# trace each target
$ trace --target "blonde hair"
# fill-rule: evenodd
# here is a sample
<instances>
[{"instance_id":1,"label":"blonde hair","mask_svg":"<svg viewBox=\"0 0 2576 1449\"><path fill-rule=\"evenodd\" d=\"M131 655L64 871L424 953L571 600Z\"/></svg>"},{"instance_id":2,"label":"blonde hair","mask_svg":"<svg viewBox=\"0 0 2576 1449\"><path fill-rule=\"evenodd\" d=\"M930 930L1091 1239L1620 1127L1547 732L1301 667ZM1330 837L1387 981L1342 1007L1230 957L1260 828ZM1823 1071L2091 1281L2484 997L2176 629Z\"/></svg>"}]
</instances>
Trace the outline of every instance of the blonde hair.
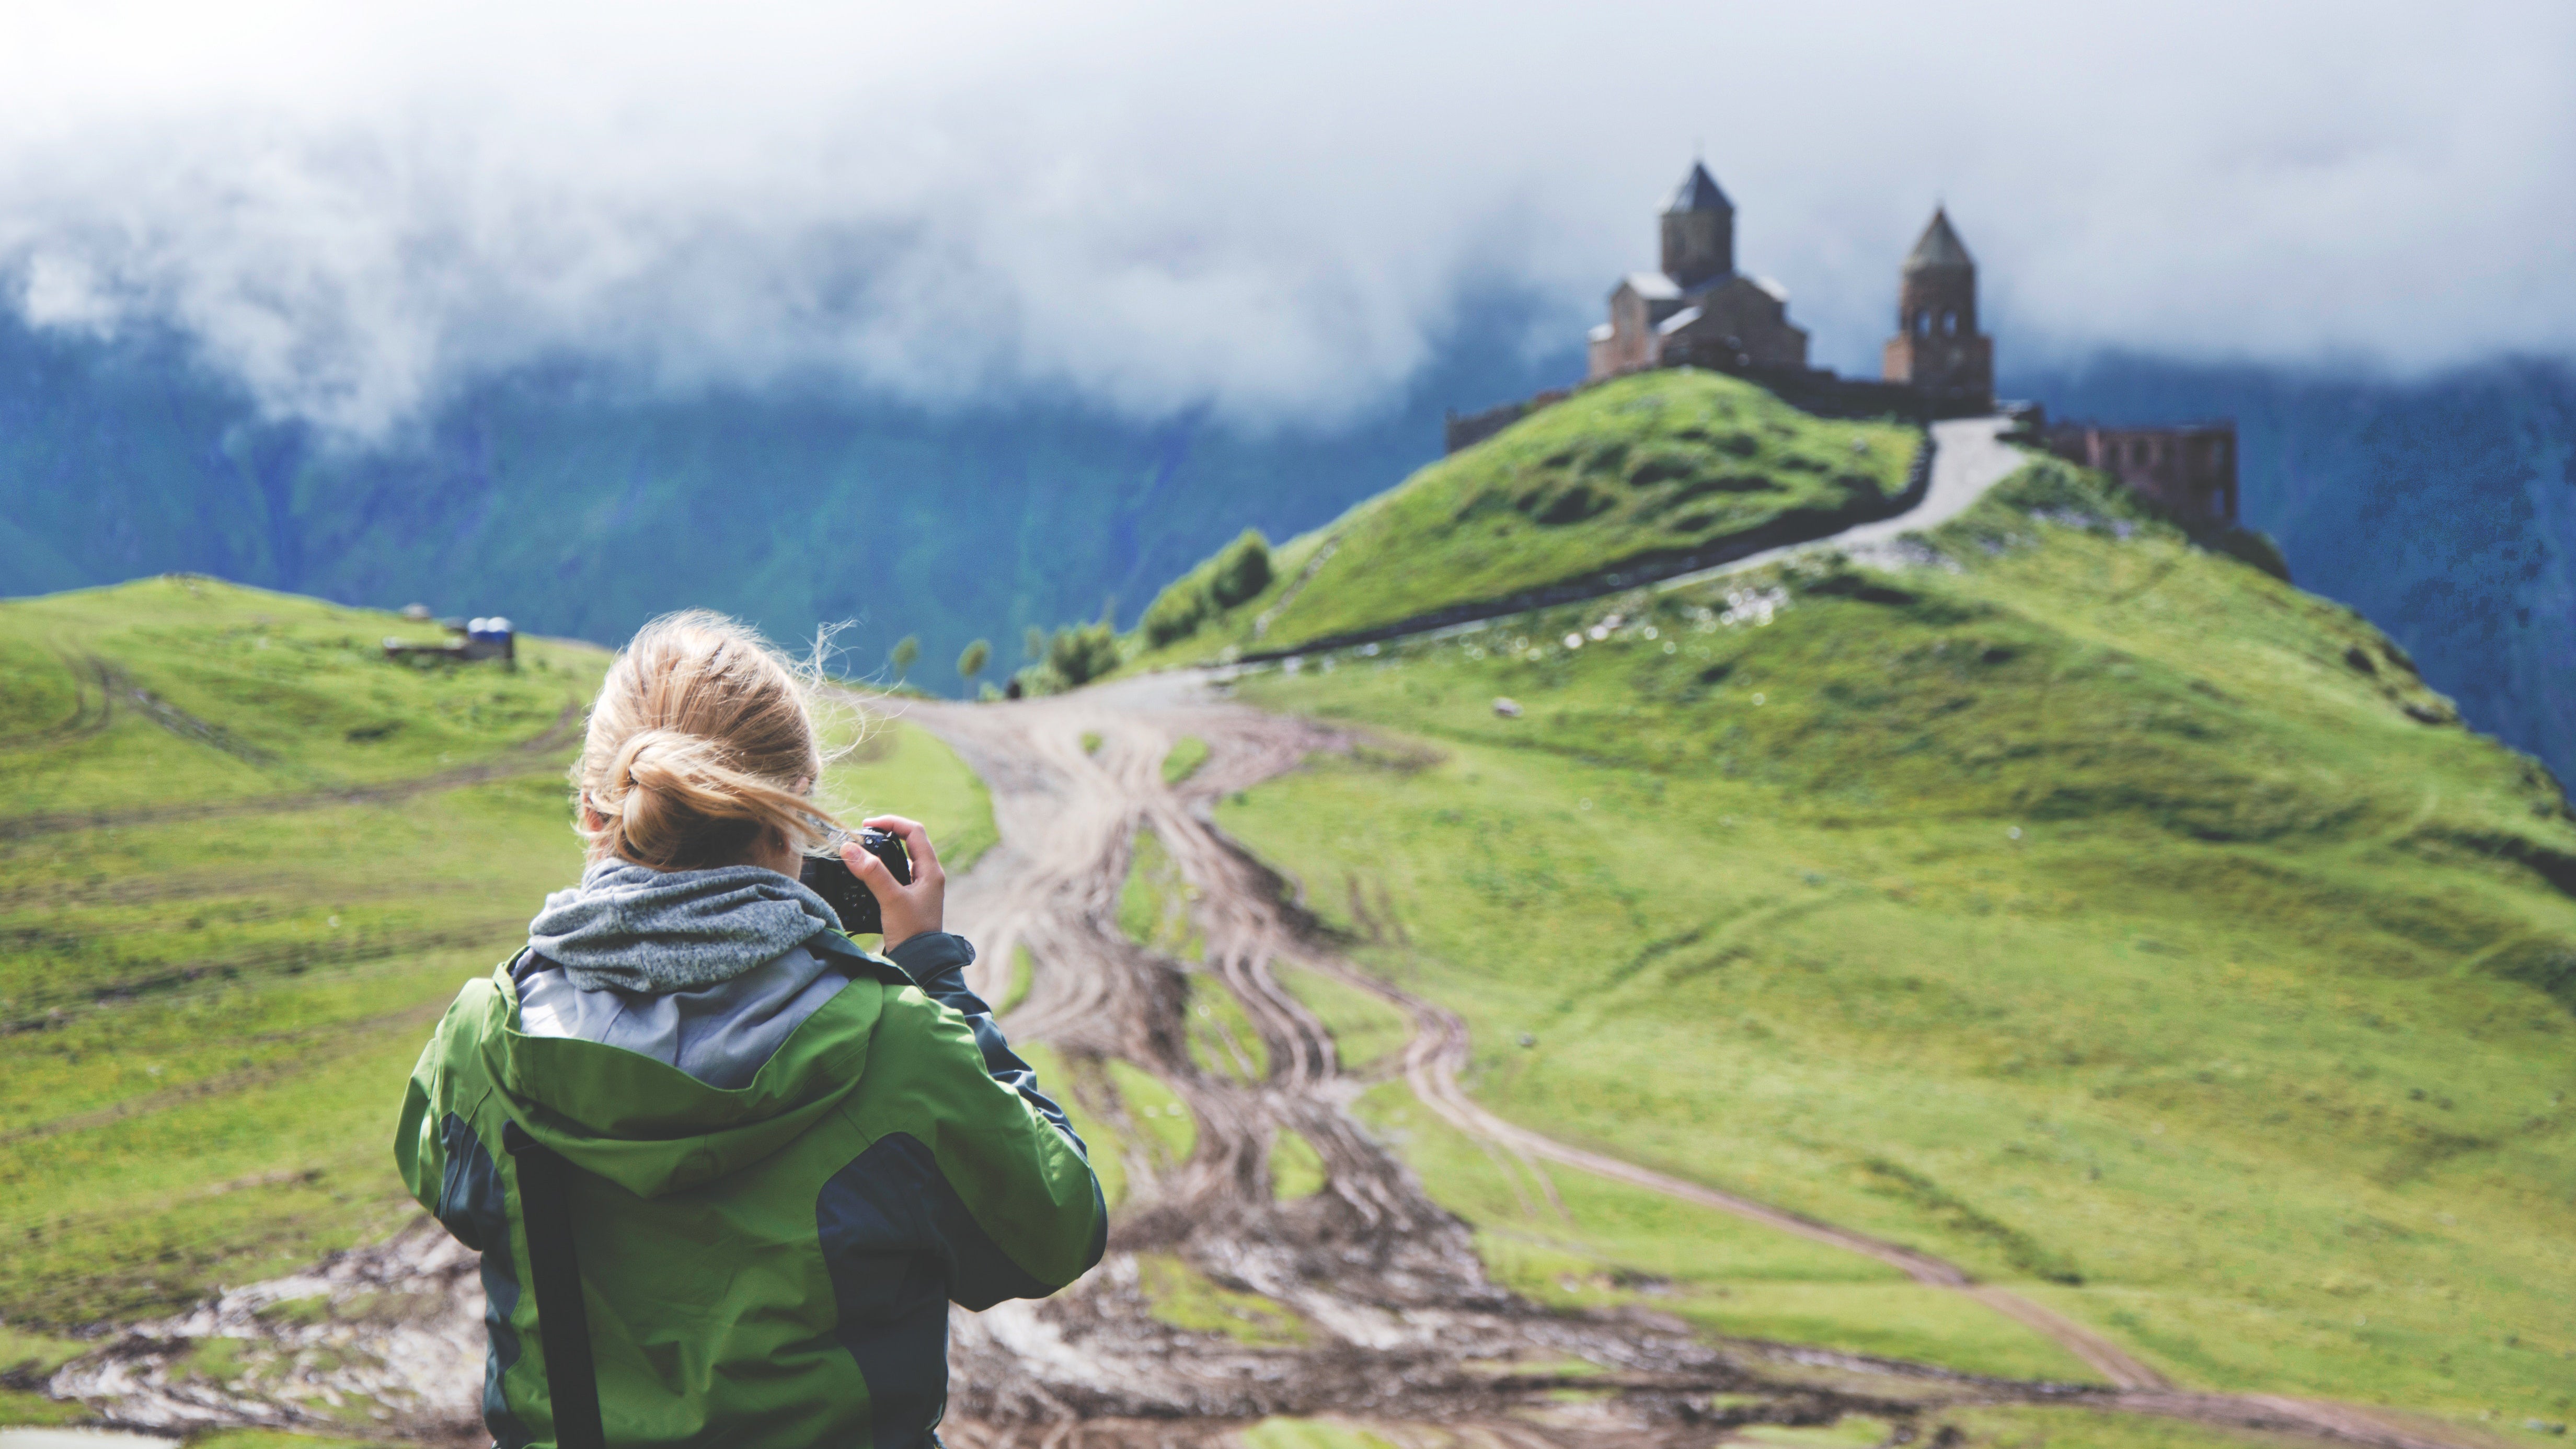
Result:
<instances>
[{"instance_id":1,"label":"blonde hair","mask_svg":"<svg viewBox=\"0 0 2576 1449\"><path fill-rule=\"evenodd\" d=\"M612 856L663 871L742 862L773 837L811 851L840 823L812 795L825 761L817 740L814 707L818 670L792 662L751 627L713 611L693 610L665 615L646 624L613 660L590 714L584 747L573 768L577 827L593 861Z\"/></svg>"}]
</instances>

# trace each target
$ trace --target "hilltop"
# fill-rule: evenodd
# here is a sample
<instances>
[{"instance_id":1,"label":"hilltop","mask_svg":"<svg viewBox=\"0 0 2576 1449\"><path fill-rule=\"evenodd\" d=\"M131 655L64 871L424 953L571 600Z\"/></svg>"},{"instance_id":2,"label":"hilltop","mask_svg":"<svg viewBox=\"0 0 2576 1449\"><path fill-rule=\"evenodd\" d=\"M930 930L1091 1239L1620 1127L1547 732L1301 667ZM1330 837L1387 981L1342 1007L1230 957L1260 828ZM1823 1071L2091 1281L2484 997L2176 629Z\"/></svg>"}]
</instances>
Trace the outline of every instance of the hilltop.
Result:
<instances>
[{"instance_id":1,"label":"hilltop","mask_svg":"<svg viewBox=\"0 0 2576 1449\"><path fill-rule=\"evenodd\" d=\"M1169 585L1144 612L1138 630L1148 664L1278 651L1413 621L1428 622L1627 568L1738 556L1775 543L1803 541L1897 509L1922 442L1918 429L1890 423L1831 421L1802 413L1748 382L1703 370L1648 372L1595 386L1429 468L1274 551L1257 592L1211 590L1220 558Z\"/></svg>"},{"instance_id":2,"label":"hilltop","mask_svg":"<svg viewBox=\"0 0 2576 1449\"><path fill-rule=\"evenodd\" d=\"M2576 1290L2576 1069L2576 829L2559 783L2538 763L2468 731L2403 650L2352 612L2206 549L2094 473L2039 458L1963 517L1902 547L1906 567L1858 567L1830 553L1680 587L1627 593L1246 672L1241 698L1364 730L1362 746L1228 799L1217 820L1302 887L1302 901L1381 977L1460 1013L1473 1031L1477 1100L1550 1135L1938 1253L2087 1323L2181 1384L2564 1421L2576 1348L2556 1307ZM1670 1237L1669 1213L1595 1193L1568 1216L1547 1171L1477 1151L1389 1085L1361 1102L1523 1291L1565 1304L1658 1306L1727 1333L1828 1343L2008 1374L2064 1370L1954 1300L1754 1243L1714 1253ZM1345 536L1389 539L1341 596L1320 568L1271 626L1307 638L1438 606L1488 557L1455 506L1550 458L1584 456L1585 434L1524 423L1434 478L1352 510ZM1204 638L1237 641L1277 587L1215 620ZM1284 574L1311 563L1331 532L1278 550ZM1641 453L1660 439L1623 430L1593 437Z\"/></svg>"}]
</instances>

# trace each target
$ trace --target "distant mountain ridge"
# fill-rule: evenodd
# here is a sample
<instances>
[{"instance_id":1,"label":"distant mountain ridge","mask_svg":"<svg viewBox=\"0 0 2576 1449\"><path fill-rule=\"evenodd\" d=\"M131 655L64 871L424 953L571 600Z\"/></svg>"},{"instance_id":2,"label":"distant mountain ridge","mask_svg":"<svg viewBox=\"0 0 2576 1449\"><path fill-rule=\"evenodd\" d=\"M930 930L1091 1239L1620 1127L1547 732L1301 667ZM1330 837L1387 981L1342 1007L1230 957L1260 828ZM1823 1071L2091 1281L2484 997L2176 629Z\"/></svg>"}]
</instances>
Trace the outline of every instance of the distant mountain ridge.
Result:
<instances>
[{"instance_id":1,"label":"distant mountain ridge","mask_svg":"<svg viewBox=\"0 0 2576 1449\"><path fill-rule=\"evenodd\" d=\"M805 390L638 399L567 367L490 382L451 404L404 439L370 454L336 455L301 426L262 421L248 400L152 338L103 343L0 322L0 595L22 595L184 569L351 602L506 615L533 630L613 642L654 612L694 603L730 610L792 639L824 622L852 619L850 668L869 671L908 632L925 642L913 683L954 692L950 662L971 637L991 637L1006 673L1024 628L1095 616L1107 599L1131 623L1159 588L1250 523L1280 540L1321 524L1439 457L1442 413L1526 395L1580 373L1580 357L1526 352L1535 303L1506 297L1469 307L1432 367L1380 413L1334 431L1257 433L1193 416L1140 424L1064 406L946 414ZM2300 585L2356 606L2405 645L2475 724L2571 773L2576 762L2576 373L2563 363L2502 362L2405 384L2114 357L2082 367L2006 370L2002 392L2045 400L2054 414L2146 422L2230 413L2242 430L2244 520L2280 539Z\"/></svg>"},{"instance_id":2,"label":"distant mountain ridge","mask_svg":"<svg viewBox=\"0 0 2576 1449\"><path fill-rule=\"evenodd\" d=\"M949 663L974 636L997 642L996 674L1012 667L1023 628L1098 615L1108 601L1130 619L1158 586L1249 519L1281 535L1316 525L1438 453L1444 401L1526 393L1546 368L1524 358L1511 309L1489 306L1451 344L1450 357L1378 416L1334 432L1257 432L1192 414L1144 424L1060 405L946 414L808 389L645 398L567 369L508 378L476 388L404 436L368 452L336 450L300 424L272 422L162 339L90 342L0 321L0 595L27 595L181 570L380 607L422 600L444 614L506 614L524 629L614 643L654 613L691 604L726 609L788 640L850 620L848 669L877 670L898 637L920 634L925 648L913 682L953 693L960 685Z\"/></svg>"}]
</instances>

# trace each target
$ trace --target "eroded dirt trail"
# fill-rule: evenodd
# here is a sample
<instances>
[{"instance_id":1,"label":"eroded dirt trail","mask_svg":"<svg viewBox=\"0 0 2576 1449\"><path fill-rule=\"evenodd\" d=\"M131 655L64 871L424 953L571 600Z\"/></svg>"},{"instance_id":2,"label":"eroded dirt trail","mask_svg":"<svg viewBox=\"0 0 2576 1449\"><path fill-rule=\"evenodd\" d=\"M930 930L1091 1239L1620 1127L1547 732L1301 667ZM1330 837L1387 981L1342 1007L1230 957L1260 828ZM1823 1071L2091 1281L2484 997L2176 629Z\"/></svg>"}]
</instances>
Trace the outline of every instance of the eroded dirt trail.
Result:
<instances>
[{"instance_id":1,"label":"eroded dirt trail","mask_svg":"<svg viewBox=\"0 0 2576 1449\"><path fill-rule=\"evenodd\" d=\"M951 897L956 927L990 946L978 985L998 994L1019 947L1036 963L1028 998L1004 1022L1014 1036L1050 1042L1076 1062L1116 1056L1152 1070L1191 1107L1200 1136L1188 1161L1160 1171L1146 1154L1129 1153L1130 1193L1104 1274L1053 1304L1016 1304L959 1325L959 1440L978 1444L1196 1442L1209 1415L1331 1414L1368 1420L1407 1443L1436 1426L1454 1441L1504 1443L1710 1443L1724 1434L1706 1395L1719 1390L1768 1402L1749 1417L1795 1419L1868 1402L1881 1410L1969 1399L2064 1399L2065 1391L1820 1354L1719 1353L1666 1320L1546 1314L1486 1279L1464 1227L1431 1202L1408 1170L1343 1110L1362 1085L1343 1076L1329 1030L1280 985L1273 968L1291 963L1326 972L1397 1005L1415 1024L1401 1067L1415 1094L1452 1125L1510 1152L1599 1174L1885 1261L1924 1283L1969 1295L2062 1344L2115 1387L2082 1397L2152 1413L2405 1449L2440 1444L2348 1406L2183 1393L2106 1337L1932 1256L1556 1141L1487 1112L1459 1087L1470 1044L1458 1017L1358 971L1282 902L1279 883L1217 832L1206 815L1215 800L1346 742L1319 726L1224 702L1193 676L1161 676L1057 698L1002 706L924 706L913 717L961 751L990 785L1004 841ZM1151 955L1121 935L1116 905L1138 829L1152 829L1194 890L1205 972L1235 996L1267 1046L1269 1075L1257 1084L1199 1068L1185 1046L1183 964ZM1142 1313L1132 1254L1159 1251L1295 1309L1317 1332L1306 1346L1257 1350L1173 1334ZM1328 1186L1313 1198L1278 1204L1270 1192L1269 1145L1282 1126L1302 1133L1326 1161ZM1619 1391L1570 1413L1544 1395L1572 1381L1533 1367L1572 1357L1614 1369L1582 1384ZM1079 1064L1069 1085L1093 1112L1141 1138L1103 1077ZM1160 778L1165 753L1192 734L1210 745L1208 763L1177 789Z\"/></svg>"}]
</instances>

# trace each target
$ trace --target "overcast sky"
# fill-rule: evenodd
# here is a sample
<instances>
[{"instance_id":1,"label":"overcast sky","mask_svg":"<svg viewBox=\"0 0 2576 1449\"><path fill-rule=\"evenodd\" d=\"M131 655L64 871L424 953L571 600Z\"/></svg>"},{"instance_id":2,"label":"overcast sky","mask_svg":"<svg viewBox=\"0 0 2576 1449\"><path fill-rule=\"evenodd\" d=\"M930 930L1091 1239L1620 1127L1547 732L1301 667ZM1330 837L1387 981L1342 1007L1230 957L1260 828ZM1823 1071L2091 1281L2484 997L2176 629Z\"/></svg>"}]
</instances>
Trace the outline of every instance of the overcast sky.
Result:
<instances>
[{"instance_id":1,"label":"overcast sky","mask_svg":"<svg viewBox=\"0 0 2576 1449\"><path fill-rule=\"evenodd\" d=\"M1570 342L1620 273L1653 264L1653 214L1699 147L1739 208L1739 263L1784 282L1824 364L1871 372L1893 308L1894 266L1940 198L1975 253L2006 362L2104 347L2414 371L2504 351L2576 351L2576 3L2247 4L1457 4L825 6L127 4L12 8L0 50L0 266L10 298L39 325L106 330L171 323L271 409L365 436L415 415L460 381L549 355L599 357L674 387L818 375L937 403L1073 395L1146 416L1205 402L1238 419L1328 422L1369 406L1429 357L1463 297L1508 284L1556 302Z\"/></svg>"}]
</instances>

